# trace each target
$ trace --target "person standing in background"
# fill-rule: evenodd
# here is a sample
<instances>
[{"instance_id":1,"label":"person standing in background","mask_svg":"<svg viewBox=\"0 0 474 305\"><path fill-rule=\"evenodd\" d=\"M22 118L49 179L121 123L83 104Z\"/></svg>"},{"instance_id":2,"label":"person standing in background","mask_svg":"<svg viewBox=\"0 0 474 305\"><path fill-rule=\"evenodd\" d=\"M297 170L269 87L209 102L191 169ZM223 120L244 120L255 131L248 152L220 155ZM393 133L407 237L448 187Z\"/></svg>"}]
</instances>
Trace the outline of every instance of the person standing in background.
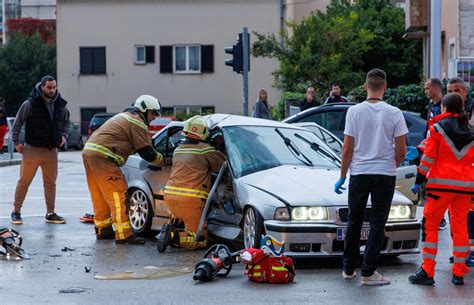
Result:
<instances>
[{"instance_id":1,"label":"person standing in background","mask_svg":"<svg viewBox=\"0 0 474 305\"><path fill-rule=\"evenodd\" d=\"M5 110L5 105L4 107L5 102L1 96L0 99L0 141L2 144L0 148L0 154L3 154L3 143L4 137L8 130L7 114Z\"/></svg>"},{"instance_id":2,"label":"person standing in background","mask_svg":"<svg viewBox=\"0 0 474 305\"><path fill-rule=\"evenodd\" d=\"M268 94L266 90L267 89L261 89L259 92L259 96L255 103L255 104L253 108L252 117L266 119L271 120L272 116L270 108L269 109L267 98L268 100Z\"/></svg>"}]
</instances>

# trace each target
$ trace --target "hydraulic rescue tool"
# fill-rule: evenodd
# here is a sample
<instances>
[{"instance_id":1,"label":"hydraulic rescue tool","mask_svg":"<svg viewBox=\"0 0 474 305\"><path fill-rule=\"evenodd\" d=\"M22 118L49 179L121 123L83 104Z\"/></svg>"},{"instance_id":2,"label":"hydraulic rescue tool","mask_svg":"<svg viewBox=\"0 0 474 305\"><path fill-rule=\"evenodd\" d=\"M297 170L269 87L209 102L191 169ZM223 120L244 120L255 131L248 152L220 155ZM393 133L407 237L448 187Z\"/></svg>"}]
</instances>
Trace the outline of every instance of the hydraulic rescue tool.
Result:
<instances>
[{"instance_id":1,"label":"hydraulic rescue tool","mask_svg":"<svg viewBox=\"0 0 474 305\"><path fill-rule=\"evenodd\" d=\"M12 256L24 259L30 259L27 253L20 247L22 243L22 239L21 235L17 231L4 227L0 227L0 245L5 249L5 253L0 251L0 254L4 254L7 258L11 258Z\"/></svg>"},{"instance_id":2,"label":"hydraulic rescue tool","mask_svg":"<svg viewBox=\"0 0 474 305\"><path fill-rule=\"evenodd\" d=\"M231 253L229 249L226 245L220 244L216 244L209 248L206 252L203 259L196 265L194 274L193 279L196 281L206 282L212 280L216 277L226 277L230 272L232 268L232 265L240 262L240 255L243 250ZM223 272L219 271L223 270Z\"/></svg>"}]
</instances>

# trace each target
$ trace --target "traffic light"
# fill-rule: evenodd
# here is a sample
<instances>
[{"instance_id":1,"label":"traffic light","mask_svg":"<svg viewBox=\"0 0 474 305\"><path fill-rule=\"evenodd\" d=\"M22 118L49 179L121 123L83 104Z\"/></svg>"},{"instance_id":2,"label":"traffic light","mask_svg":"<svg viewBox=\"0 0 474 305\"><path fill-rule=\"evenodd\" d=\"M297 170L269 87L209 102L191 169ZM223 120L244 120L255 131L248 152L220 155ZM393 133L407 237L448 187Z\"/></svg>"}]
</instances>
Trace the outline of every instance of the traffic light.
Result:
<instances>
[{"instance_id":1,"label":"traffic light","mask_svg":"<svg viewBox=\"0 0 474 305\"><path fill-rule=\"evenodd\" d=\"M225 47L224 49L226 54L232 54L233 58L225 61L225 65L233 67L233 71L238 73L242 73L243 71L243 59L244 51L242 39L242 33L239 33L237 43L234 45L230 47ZM250 57L249 49L248 45L245 51L246 51L248 56L247 55L248 61L248 69L250 72ZM247 34L247 46L249 43L249 34Z\"/></svg>"}]
</instances>

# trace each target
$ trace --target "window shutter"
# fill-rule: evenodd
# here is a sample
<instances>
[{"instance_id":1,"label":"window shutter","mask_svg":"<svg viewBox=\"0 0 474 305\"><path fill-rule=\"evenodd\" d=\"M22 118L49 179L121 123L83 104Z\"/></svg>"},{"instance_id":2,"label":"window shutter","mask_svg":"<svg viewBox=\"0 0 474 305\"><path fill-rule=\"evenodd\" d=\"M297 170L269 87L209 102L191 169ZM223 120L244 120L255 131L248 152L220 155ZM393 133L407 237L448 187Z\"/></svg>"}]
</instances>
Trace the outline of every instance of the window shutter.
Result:
<instances>
[{"instance_id":1,"label":"window shutter","mask_svg":"<svg viewBox=\"0 0 474 305\"><path fill-rule=\"evenodd\" d=\"M146 46L146 63L155 63L155 46Z\"/></svg>"},{"instance_id":2,"label":"window shutter","mask_svg":"<svg viewBox=\"0 0 474 305\"><path fill-rule=\"evenodd\" d=\"M93 50L90 48L80 48L80 74L92 74L92 67Z\"/></svg>"},{"instance_id":3,"label":"window shutter","mask_svg":"<svg viewBox=\"0 0 474 305\"><path fill-rule=\"evenodd\" d=\"M172 73L173 71L173 56L172 51L173 53L173 47L171 46L160 46L160 73Z\"/></svg>"},{"instance_id":4,"label":"window shutter","mask_svg":"<svg viewBox=\"0 0 474 305\"><path fill-rule=\"evenodd\" d=\"M213 73L214 71L214 46L212 45L202 45L201 48L201 72L204 73Z\"/></svg>"},{"instance_id":5,"label":"window shutter","mask_svg":"<svg viewBox=\"0 0 474 305\"><path fill-rule=\"evenodd\" d=\"M98 47L100 48L95 48L93 63L94 61L94 74L106 74L106 48L104 47Z\"/></svg>"}]
</instances>

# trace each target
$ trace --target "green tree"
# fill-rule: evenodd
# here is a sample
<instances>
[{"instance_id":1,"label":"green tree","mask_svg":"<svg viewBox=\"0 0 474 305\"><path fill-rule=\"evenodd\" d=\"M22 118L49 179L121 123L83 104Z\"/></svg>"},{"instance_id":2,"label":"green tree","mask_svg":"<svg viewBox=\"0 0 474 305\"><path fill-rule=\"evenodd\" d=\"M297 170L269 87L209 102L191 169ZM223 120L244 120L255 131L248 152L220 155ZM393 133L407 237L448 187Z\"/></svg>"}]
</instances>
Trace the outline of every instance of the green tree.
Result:
<instances>
[{"instance_id":1,"label":"green tree","mask_svg":"<svg viewBox=\"0 0 474 305\"><path fill-rule=\"evenodd\" d=\"M6 101L6 107L10 116L14 116L22 103L29 95L32 89L43 75L56 75L56 46L54 43L48 44L43 43L38 34L34 35L30 37L26 37L17 32L9 33L8 44L2 48L0 46L0 96L4 97Z\"/></svg>"},{"instance_id":2,"label":"green tree","mask_svg":"<svg viewBox=\"0 0 474 305\"><path fill-rule=\"evenodd\" d=\"M290 91L299 91L299 88L311 85L327 92L327 86L334 81L339 83L348 90L358 86L363 83L366 72L375 67L383 69L387 72L389 86L396 86L406 83L419 82L422 68L422 58L421 43L417 41L407 41L402 38L404 31L404 13L402 9L391 6L388 0L361 0L353 5L344 0L332 0L325 13L317 12L303 19L300 23L288 22L287 29L281 32L282 45L274 33L263 34L255 33L257 40L252 46L253 56L276 57L280 62L279 68L274 73L276 87Z\"/></svg>"}]
</instances>

